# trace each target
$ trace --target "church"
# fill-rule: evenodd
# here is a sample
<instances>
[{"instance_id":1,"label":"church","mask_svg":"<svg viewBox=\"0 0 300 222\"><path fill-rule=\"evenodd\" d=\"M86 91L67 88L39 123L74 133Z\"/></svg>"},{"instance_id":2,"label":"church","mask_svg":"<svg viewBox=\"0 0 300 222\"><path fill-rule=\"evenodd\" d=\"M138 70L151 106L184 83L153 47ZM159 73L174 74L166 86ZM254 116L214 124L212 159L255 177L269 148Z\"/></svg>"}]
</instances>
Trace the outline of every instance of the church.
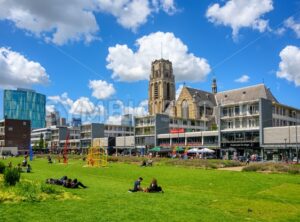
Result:
<instances>
[{"instance_id":1,"label":"church","mask_svg":"<svg viewBox=\"0 0 300 222\"><path fill-rule=\"evenodd\" d=\"M217 86L217 80L214 78L211 85L211 92L209 92L184 86L177 99L175 88L176 84L171 61L163 59L152 61L148 91L148 105L149 115L142 117L135 117L135 144L136 148L149 148L155 146L165 147L170 149L175 146L202 147L207 147L217 150L220 155L223 151L233 150L240 155L247 155L251 153L263 154L265 146L271 150L277 149L278 153L282 145L282 141L277 141L280 145L272 144L272 136L269 132L280 127L286 128L278 130L282 132L288 128L290 132L294 127L300 123L300 110L296 108L280 103L265 84L260 84L219 92ZM290 139L290 148L289 155L294 155L299 146L295 140ZM289 134L284 136L292 138Z\"/></svg>"}]
</instances>

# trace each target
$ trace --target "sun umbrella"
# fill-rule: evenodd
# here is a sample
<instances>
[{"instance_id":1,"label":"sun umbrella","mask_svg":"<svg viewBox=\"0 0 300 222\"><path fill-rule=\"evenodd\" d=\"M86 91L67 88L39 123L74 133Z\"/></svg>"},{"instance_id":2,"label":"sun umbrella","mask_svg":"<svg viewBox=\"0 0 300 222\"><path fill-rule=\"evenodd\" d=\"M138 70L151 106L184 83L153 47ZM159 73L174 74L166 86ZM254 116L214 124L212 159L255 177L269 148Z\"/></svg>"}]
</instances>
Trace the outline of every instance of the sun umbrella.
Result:
<instances>
[{"instance_id":1,"label":"sun umbrella","mask_svg":"<svg viewBox=\"0 0 300 222\"><path fill-rule=\"evenodd\" d=\"M184 150L184 148L182 147L176 147L176 151L179 152L185 151Z\"/></svg>"},{"instance_id":2,"label":"sun umbrella","mask_svg":"<svg viewBox=\"0 0 300 222\"><path fill-rule=\"evenodd\" d=\"M148 151L157 152L161 151L161 148L160 147L153 147L153 148Z\"/></svg>"},{"instance_id":3,"label":"sun umbrella","mask_svg":"<svg viewBox=\"0 0 300 222\"><path fill-rule=\"evenodd\" d=\"M200 150L196 148L193 148L187 151L189 153L199 153Z\"/></svg>"},{"instance_id":4,"label":"sun umbrella","mask_svg":"<svg viewBox=\"0 0 300 222\"><path fill-rule=\"evenodd\" d=\"M201 153L213 153L216 151L206 148L204 148L198 151Z\"/></svg>"}]
</instances>

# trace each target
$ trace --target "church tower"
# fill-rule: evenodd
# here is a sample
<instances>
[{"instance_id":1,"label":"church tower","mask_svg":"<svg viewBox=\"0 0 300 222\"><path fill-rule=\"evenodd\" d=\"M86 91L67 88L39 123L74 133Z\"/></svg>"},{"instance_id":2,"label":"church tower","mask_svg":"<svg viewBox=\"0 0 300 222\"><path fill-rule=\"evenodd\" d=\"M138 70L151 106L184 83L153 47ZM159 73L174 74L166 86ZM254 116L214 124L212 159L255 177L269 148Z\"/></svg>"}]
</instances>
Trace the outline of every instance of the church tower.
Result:
<instances>
[{"instance_id":1,"label":"church tower","mask_svg":"<svg viewBox=\"0 0 300 222\"><path fill-rule=\"evenodd\" d=\"M216 78L213 78L212 83L212 93L215 94L217 93L217 85Z\"/></svg>"},{"instance_id":2,"label":"church tower","mask_svg":"<svg viewBox=\"0 0 300 222\"><path fill-rule=\"evenodd\" d=\"M156 60L152 62L151 67L151 71L148 92L148 109L150 115L154 115L157 113L164 113L171 101L175 100L175 78L173 74L172 64L169 60L159 59L161 60Z\"/></svg>"}]
</instances>

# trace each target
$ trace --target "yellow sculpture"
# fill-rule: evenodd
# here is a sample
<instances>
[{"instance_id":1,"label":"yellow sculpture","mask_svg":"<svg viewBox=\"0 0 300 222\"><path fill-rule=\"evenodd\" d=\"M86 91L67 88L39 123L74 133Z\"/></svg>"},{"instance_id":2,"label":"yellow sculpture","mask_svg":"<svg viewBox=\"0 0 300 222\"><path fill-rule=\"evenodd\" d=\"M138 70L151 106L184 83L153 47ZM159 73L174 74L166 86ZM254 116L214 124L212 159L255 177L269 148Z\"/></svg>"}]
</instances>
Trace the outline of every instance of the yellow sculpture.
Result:
<instances>
[{"instance_id":1,"label":"yellow sculpture","mask_svg":"<svg viewBox=\"0 0 300 222\"><path fill-rule=\"evenodd\" d=\"M90 147L88 151L87 160L87 165L93 167L106 167L108 163L107 158L107 154L106 150L102 147Z\"/></svg>"}]
</instances>

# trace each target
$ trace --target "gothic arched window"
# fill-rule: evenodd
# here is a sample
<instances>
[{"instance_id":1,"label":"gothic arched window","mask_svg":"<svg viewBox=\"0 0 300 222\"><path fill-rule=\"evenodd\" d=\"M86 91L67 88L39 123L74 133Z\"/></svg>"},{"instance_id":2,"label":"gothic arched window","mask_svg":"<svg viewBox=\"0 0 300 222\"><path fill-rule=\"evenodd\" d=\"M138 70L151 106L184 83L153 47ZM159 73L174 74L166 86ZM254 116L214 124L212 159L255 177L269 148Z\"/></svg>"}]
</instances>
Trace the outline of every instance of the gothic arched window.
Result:
<instances>
[{"instance_id":1,"label":"gothic arched window","mask_svg":"<svg viewBox=\"0 0 300 222\"><path fill-rule=\"evenodd\" d=\"M181 107L182 109L182 118L186 118L185 119L189 118L189 108L188 103L185 99L182 103Z\"/></svg>"},{"instance_id":2,"label":"gothic arched window","mask_svg":"<svg viewBox=\"0 0 300 222\"><path fill-rule=\"evenodd\" d=\"M158 99L159 95L159 89L157 81L154 85L154 99Z\"/></svg>"}]
</instances>

